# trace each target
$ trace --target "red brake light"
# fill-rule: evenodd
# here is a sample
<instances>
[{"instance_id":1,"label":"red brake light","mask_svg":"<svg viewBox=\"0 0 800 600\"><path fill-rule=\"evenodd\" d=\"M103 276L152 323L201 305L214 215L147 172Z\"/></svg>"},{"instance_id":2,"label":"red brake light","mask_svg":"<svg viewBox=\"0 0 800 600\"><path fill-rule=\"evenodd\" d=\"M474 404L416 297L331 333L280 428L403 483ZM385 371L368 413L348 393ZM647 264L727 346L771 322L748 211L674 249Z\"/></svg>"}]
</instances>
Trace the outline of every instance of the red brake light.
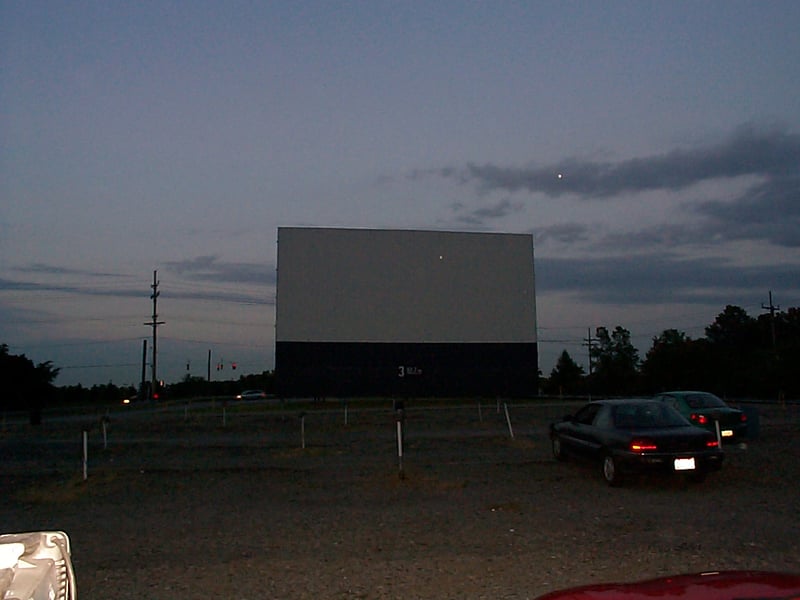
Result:
<instances>
[{"instance_id":1,"label":"red brake light","mask_svg":"<svg viewBox=\"0 0 800 600\"><path fill-rule=\"evenodd\" d=\"M708 420L706 416L702 414L692 413L690 416L690 420L694 422L696 422L701 425L703 425L707 424Z\"/></svg>"},{"instance_id":2,"label":"red brake light","mask_svg":"<svg viewBox=\"0 0 800 600\"><path fill-rule=\"evenodd\" d=\"M709 448L715 448L719 446L719 442L715 439L711 439L713 440L707 440L706 443L706 447Z\"/></svg>"},{"instance_id":3,"label":"red brake light","mask_svg":"<svg viewBox=\"0 0 800 600\"><path fill-rule=\"evenodd\" d=\"M740 421L742 422L746 422L747 420L747 416L743 411L740 416Z\"/></svg>"},{"instance_id":4,"label":"red brake light","mask_svg":"<svg viewBox=\"0 0 800 600\"><path fill-rule=\"evenodd\" d=\"M629 449L634 452L642 452L653 451L657 450L656 444L651 441L647 440L633 440L629 445Z\"/></svg>"}]
</instances>

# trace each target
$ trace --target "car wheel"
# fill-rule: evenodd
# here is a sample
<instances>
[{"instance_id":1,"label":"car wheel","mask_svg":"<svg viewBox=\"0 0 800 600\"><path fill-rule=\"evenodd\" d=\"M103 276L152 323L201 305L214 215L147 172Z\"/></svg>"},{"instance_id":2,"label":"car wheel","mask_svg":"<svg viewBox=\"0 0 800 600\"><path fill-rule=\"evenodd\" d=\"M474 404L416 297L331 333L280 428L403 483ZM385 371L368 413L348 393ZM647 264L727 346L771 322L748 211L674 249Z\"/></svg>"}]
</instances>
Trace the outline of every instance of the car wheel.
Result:
<instances>
[{"instance_id":1,"label":"car wheel","mask_svg":"<svg viewBox=\"0 0 800 600\"><path fill-rule=\"evenodd\" d=\"M562 461L566 458L562 447L560 438L556 436L551 438L551 442L552 452L555 459Z\"/></svg>"},{"instance_id":2,"label":"car wheel","mask_svg":"<svg viewBox=\"0 0 800 600\"><path fill-rule=\"evenodd\" d=\"M603 459L602 470L603 476L606 482L611 486L619 486L622 482L622 476L619 471L618 466L614 458L611 454L606 454Z\"/></svg>"}]
</instances>

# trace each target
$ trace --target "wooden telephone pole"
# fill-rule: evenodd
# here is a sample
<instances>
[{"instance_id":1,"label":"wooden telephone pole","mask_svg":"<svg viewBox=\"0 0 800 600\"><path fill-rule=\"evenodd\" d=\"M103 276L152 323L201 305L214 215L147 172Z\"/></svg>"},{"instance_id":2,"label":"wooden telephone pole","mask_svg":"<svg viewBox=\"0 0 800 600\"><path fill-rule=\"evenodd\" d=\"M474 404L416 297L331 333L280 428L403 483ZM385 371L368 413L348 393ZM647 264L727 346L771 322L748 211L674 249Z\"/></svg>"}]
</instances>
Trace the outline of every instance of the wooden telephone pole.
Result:
<instances>
[{"instance_id":1,"label":"wooden telephone pole","mask_svg":"<svg viewBox=\"0 0 800 600\"><path fill-rule=\"evenodd\" d=\"M153 271L153 283L151 287L153 291L151 298L153 302L153 311L151 321L143 324L152 327L152 349L151 372L152 376L150 396L155 399L158 389L157 366L157 330L158 326L164 324L164 321L158 321L157 306L157 300L160 293L158 290L159 281L157 279L157 270Z\"/></svg>"}]
</instances>

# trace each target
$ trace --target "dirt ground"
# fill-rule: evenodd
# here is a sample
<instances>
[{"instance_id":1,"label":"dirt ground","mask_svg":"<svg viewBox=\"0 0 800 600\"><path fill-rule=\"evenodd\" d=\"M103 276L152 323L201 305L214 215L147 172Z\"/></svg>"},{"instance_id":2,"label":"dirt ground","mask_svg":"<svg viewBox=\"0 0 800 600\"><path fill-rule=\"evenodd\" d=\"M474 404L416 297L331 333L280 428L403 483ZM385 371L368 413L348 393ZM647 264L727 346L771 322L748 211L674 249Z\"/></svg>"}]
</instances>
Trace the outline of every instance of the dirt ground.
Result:
<instances>
[{"instance_id":1,"label":"dirt ground","mask_svg":"<svg viewBox=\"0 0 800 600\"><path fill-rule=\"evenodd\" d=\"M105 433L96 415L46 420L40 428L4 421L0 439L0 455L4 471L0 491L1 533L58 529L70 536L80 599L264 598L462 598L525 599L573 585L614 581L632 581L664 575L712 570L757 569L800 572L800 407L759 406L759 435L744 448L726 447L726 465L701 484L690 484L676 476L645 477L618 488L608 488L596 467L572 462L558 463L551 456L546 425L575 407L552 403L521 403L505 406L478 402L440 408L406 405L402 462L398 454L397 423L391 406L371 408L329 402L310 407L278 409L260 405L175 405L168 407L130 407L110 413ZM82 430L88 429L86 481L83 477Z\"/></svg>"}]
</instances>

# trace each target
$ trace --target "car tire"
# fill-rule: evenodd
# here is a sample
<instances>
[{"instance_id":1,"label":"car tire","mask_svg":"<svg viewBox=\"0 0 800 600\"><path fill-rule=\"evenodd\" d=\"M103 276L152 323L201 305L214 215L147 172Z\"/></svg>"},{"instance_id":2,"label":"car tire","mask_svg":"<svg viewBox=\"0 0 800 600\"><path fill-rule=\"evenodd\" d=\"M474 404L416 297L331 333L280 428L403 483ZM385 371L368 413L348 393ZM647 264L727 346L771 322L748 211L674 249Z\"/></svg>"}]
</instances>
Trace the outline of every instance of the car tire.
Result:
<instances>
[{"instance_id":1,"label":"car tire","mask_svg":"<svg viewBox=\"0 0 800 600\"><path fill-rule=\"evenodd\" d=\"M620 486L623 480L622 475L619 470L618 465L612 454L607 454L603 456L602 467L602 473L605 480L610 486L615 487Z\"/></svg>"},{"instance_id":2,"label":"car tire","mask_svg":"<svg viewBox=\"0 0 800 600\"><path fill-rule=\"evenodd\" d=\"M553 436L551 439L551 446L553 455L556 460L562 461L566 458L561 442L560 438L557 436Z\"/></svg>"}]
</instances>

